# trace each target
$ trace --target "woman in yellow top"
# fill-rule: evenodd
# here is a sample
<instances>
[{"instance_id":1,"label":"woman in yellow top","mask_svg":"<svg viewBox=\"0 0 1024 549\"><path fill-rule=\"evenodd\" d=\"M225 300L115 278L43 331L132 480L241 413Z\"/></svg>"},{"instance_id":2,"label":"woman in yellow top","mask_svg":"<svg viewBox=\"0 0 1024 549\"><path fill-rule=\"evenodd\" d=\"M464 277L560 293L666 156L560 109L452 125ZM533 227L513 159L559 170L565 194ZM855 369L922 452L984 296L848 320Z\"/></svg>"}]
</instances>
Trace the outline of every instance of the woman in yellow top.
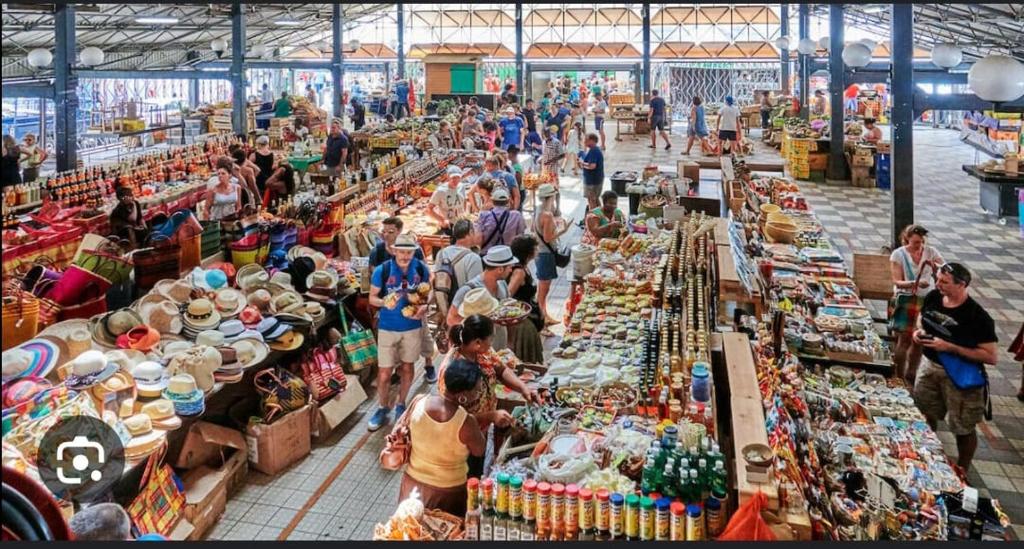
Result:
<instances>
[{"instance_id":1,"label":"woman in yellow top","mask_svg":"<svg viewBox=\"0 0 1024 549\"><path fill-rule=\"evenodd\" d=\"M448 391L442 395L425 395L413 403L405 414L409 414L410 454L400 487L399 501L406 499L413 489L417 488L425 508L442 510L457 516L465 515L467 498L466 487L468 469L467 456L483 457L487 445L475 418L464 407L470 406L480 393L480 386L486 382L479 368L465 359L458 359L449 364L444 373L443 379Z\"/></svg>"}]
</instances>

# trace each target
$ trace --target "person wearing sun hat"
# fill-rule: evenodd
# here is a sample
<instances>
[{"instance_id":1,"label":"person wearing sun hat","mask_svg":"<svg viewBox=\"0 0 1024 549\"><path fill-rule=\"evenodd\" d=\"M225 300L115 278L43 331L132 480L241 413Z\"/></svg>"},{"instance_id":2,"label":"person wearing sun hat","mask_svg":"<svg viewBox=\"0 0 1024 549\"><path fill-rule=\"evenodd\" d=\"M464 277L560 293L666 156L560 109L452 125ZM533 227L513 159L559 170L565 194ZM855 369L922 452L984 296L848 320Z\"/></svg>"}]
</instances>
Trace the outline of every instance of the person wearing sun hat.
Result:
<instances>
[{"instance_id":1,"label":"person wearing sun hat","mask_svg":"<svg viewBox=\"0 0 1024 549\"><path fill-rule=\"evenodd\" d=\"M368 422L368 430L375 431L387 422L390 409L390 390L392 372L397 368L400 378L398 401L395 410L397 418L403 413L414 375L414 365L422 350L423 317L427 309L425 302L414 306L408 297L411 292L417 295L429 294L431 286L431 273L425 262L414 257L418 247L415 238L410 235L403 234L396 237L394 244L394 258L383 263L374 269L371 280L369 297L370 305L380 309L378 328L378 393L379 407Z\"/></svg>"},{"instance_id":2,"label":"person wearing sun hat","mask_svg":"<svg viewBox=\"0 0 1024 549\"><path fill-rule=\"evenodd\" d=\"M513 254L510 247L502 245L492 247L483 258L484 269L482 273L459 288L454 296L448 312L447 321L448 328L462 323L464 317L460 312L460 308L471 290L484 287L490 295L499 302L509 297L507 280L518 261ZM496 326L493 344L495 350L501 350L508 347L507 329L503 326Z\"/></svg>"}]
</instances>

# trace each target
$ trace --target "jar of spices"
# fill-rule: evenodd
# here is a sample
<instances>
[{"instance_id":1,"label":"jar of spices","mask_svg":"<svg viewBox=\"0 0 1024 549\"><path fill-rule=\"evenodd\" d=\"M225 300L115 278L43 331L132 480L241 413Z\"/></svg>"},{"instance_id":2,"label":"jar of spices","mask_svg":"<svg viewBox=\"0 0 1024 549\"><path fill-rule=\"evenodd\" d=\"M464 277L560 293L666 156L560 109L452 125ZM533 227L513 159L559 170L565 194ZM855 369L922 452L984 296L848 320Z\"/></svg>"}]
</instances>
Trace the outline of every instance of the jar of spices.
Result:
<instances>
[{"instance_id":1,"label":"jar of spices","mask_svg":"<svg viewBox=\"0 0 1024 549\"><path fill-rule=\"evenodd\" d=\"M517 476L512 476L509 481L509 514L513 517L523 517L523 482L521 478Z\"/></svg>"},{"instance_id":2,"label":"jar of spices","mask_svg":"<svg viewBox=\"0 0 1024 549\"><path fill-rule=\"evenodd\" d=\"M687 541L705 541L705 531L703 511L699 504L694 503L687 505L687 516L686 521Z\"/></svg>"},{"instance_id":3,"label":"jar of spices","mask_svg":"<svg viewBox=\"0 0 1024 549\"><path fill-rule=\"evenodd\" d=\"M496 478L497 484L497 495L495 509L498 514L501 515L507 514L509 510L509 483L510 479L508 474L504 473L499 473Z\"/></svg>"},{"instance_id":4,"label":"jar of spices","mask_svg":"<svg viewBox=\"0 0 1024 549\"><path fill-rule=\"evenodd\" d=\"M541 539L549 534L551 529L551 485L546 482L541 482L537 484L537 499L536 516L537 522L538 538Z\"/></svg>"},{"instance_id":5,"label":"jar of spices","mask_svg":"<svg viewBox=\"0 0 1024 549\"><path fill-rule=\"evenodd\" d=\"M556 533L560 536L564 532L565 524L565 498L566 486L560 483L556 483L551 486L551 496L550 507L551 511L550 526L549 532L554 536ZM553 536L551 539L555 540Z\"/></svg>"},{"instance_id":6,"label":"jar of spices","mask_svg":"<svg viewBox=\"0 0 1024 549\"><path fill-rule=\"evenodd\" d=\"M610 495L607 489L602 489L597 490L596 497L597 502L595 519L597 530L603 532L608 532L611 530L610 525L610 504L609 499Z\"/></svg>"},{"instance_id":7,"label":"jar of spices","mask_svg":"<svg viewBox=\"0 0 1024 549\"><path fill-rule=\"evenodd\" d=\"M594 529L595 525L595 504L592 490L584 488L579 490L579 515L578 524L581 531L589 531Z\"/></svg>"},{"instance_id":8,"label":"jar of spices","mask_svg":"<svg viewBox=\"0 0 1024 549\"><path fill-rule=\"evenodd\" d=\"M523 504L522 515L524 519L528 521L532 520L536 520L537 494L538 483L533 480L527 480L523 485Z\"/></svg>"},{"instance_id":9,"label":"jar of spices","mask_svg":"<svg viewBox=\"0 0 1024 549\"><path fill-rule=\"evenodd\" d=\"M656 509L655 516L655 540L660 541L668 541L670 538L670 508L672 500L667 497L662 497L657 500L655 504Z\"/></svg>"},{"instance_id":10,"label":"jar of spices","mask_svg":"<svg viewBox=\"0 0 1024 549\"><path fill-rule=\"evenodd\" d=\"M622 539L625 534L625 499L622 494L616 492L609 495L609 529L611 533L612 539Z\"/></svg>"},{"instance_id":11,"label":"jar of spices","mask_svg":"<svg viewBox=\"0 0 1024 549\"><path fill-rule=\"evenodd\" d=\"M575 484L568 484L565 488L565 530L567 533L576 531L579 526L579 510L580 506L579 497L580 492L579 487Z\"/></svg>"},{"instance_id":12,"label":"jar of spices","mask_svg":"<svg viewBox=\"0 0 1024 549\"><path fill-rule=\"evenodd\" d=\"M625 499L625 531L626 539L631 541L640 539L640 497L635 494L629 494Z\"/></svg>"},{"instance_id":13,"label":"jar of spices","mask_svg":"<svg viewBox=\"0 0 1024 549\"><path fill-rule=\"evenodd\" d=\"M639 514L640 541L646 541L654 540L655 532L655 516L654 501L651 497L645 496L640 499Z\"/></svg>"},{"instance_id":14,"label":"jar of spices","mask_svg":"<svg viewBox=\"0 0 1024 549\"><path fill-rule=\"evenodd\" d=\"M676 501L671 504L670 509L670 541L686 541L686 509L683 503Z\"/></svg>"}]
</instances>

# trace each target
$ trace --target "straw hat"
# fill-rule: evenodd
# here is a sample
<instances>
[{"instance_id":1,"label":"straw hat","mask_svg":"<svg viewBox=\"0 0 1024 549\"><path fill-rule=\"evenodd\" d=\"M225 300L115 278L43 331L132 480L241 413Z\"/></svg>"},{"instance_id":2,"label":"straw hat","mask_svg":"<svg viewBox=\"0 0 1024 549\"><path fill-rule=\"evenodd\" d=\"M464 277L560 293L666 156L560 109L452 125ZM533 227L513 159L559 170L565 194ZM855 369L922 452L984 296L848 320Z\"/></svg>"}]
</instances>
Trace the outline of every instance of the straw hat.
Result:
<instances>
[{"instance_id":1,"label":"straw hat","mask_svg":"<svg viewBox=\"0 0 1024 549\"><path fill-rule=\"evenodd\" d=\"M237 359L242 365L242 369L262 364L266 359L270 351L269 347L261 340L247 338L245 339L240 339L231 343L230 346L235 350Z\"/></svg>"},{"instance_id":2,"label":"straw hat","mask_svg":"<svg viewBox=\"0 0 1024 549\"><path fill-rule=\"evenodd\" d=\"M491 315L499 306L498 300L492 296L486 288L473 288L466 293L458 309L459 316L466 318L475 314L486 316Z\"/></svg>"},{"instance_id":3,"label":"straw hat","mask_svg":"<svg viewBox=\"0 0 1024 549\"><path fill-rule=\"evenodd\" d=\"M117 366L118 370L130 371L138 364L146 360L146 355L142 351L131 349L120 349L106 352L105 355L107 361Z\"/></svg>"},{"instance_id":4,"label":"straw hat","mask_svg":"<svg viewBox=\"0 0 1024 549\"><path fill-rule=\"evenodd\" d=\"M243 365L238 361L236 350L232 347L221 347L216 350L221 354L221 365L214 373L214 378L216 382L229 383L235 383L242 380L243 376Z\"/></svg>"},{"instance_id":5,"label":"straw hat","mask_svg":"<svg viewBox=\"0 0 1024 549\"><path fill-rule=\"evenodd\" d=\"M183 324L179 308L174 302L162 298L158 301L142 302L138 308L140 315L147 324L155 329L162 334L179 334L182 330Z\"/></svg>"},{"instance_id":6,"label":"straw hat","mask_svg":"<svg viewBox=\"0 0 1024 549\"><path fill-rule=\"evenodd\" d=\"M162 393L163 397L171 401L178 416L194 416L202 414L205 409L203 392L198 389L195 379L190 374L178 374L170 378L167 388Z\"/></svg>"},{"instance_id":7,"label":"straw hat","mask_svg":"<svg viewBox=\"0 0 1024 549\"><path fill-rule=\"evenodd\" d=\"M172 357L168 366L168 370L171 375L186 373L193 377L198 387L205 393L213 389L215 381L213 374L221 365L222 360L221 355L214 347L198 345L185 352L176 354Z\"/></svg>"},{"instance_id":8,"label":"straw hat","mask_svg":"<svg viewBox=\"0 0 1024 549\"><path fill-rule=\"evenodd\" d=\"M339 280L338 275L330 271L322 270L312 272L307 278L306 283L308 290L305 295L309 298L321 302L332 302L337 295Z\"/></svg>"},{"instance_id":9,"label":"straw hat","mask_svg":"<svg viewBox=\"0 0 1024 549\"><path fill-rule=\"evenodd\" d=\"M176 303L183 304L189 301L192 295L193 287L187 280L183 279L173 280L167 278L156 283L153 288L153 292L167 298Z\"/></svg>"},{"instance_id":10,"label":"straw hat","mask_svg":"<svg viewBox=\"0 0 1024 549\"><path fill-rule=\"evenodd\" d=\"M247 305L240 314L238 319L247 327L256 326L263 318L259 308L253 305Z\"/></svg>"},{"instance_id":11,"label":"straw hat","mask_svg":"<svg viewBox=\"0 0 1024 549\"><path fill-rule=\"evenodd\" d=\"M144 321L138 313L131 309L125 308L115 310L91 319L91 331L94 341L105 347L113 348L117 347L117 338L138 326L146 325Z\"/></svg>"},{"instance_id":12,"label":"straw hat","mask_svg":"<svg viewBox=\"0 0 1024 549\"><path fill-rule=\"evenodd\" d=\"M131 371L134 378L137 390L140 396L145 397L159 397L162 391L167 388L169 376L165 368L158 363L153 361L143 361L135 366Z\"/></svg>"},{"instance_id":13,"label":"straw hat","mask_svg":"<svg viewBox=\"0 0 1024 549\"><path fill-rule=\"evenodd\" d=\"M259 282L269 282L270 276L264 268L257 264L247 264L238 269L236 276L236 283L239 288L244 291L248 290L249 286Z\"/></svg>"},{"instance_id":14,"label":"straw hat","mask_svg":"<svg viewBox=\"0 0 1024 549\"><path fill-rule=\"evenodd\" d=\"M218 330L204 330L198 334L195 341L196 345L202 346L217 347L223 346L225 341L224 333Z\"/></svg>"},{"instance_id":15,"label":"straw hat","mask_svg":"<svg viewBox=\"0 0 1024 549\"><path fill-rule=\"evenodd\" d=\"M89 389L93 398L101 406L108 402L114 402L127 400L134 401L137 391L134 379L130 373L126 371L117 371L114 375Z\"/></svg>"},{"instance_id":16,"label":"straw hat","mask_svg":"<svg viewBox=\"0 0 1024 549\"><path fill-rule=\"evenodd\" d=\"M221 322L221 314L214 308L214 304L208 299L204 298L200 298L190 301L184 313L184 331L197 333L202 330L214 328Z\"/></svg>"},{"instance_id":17,"label":"straw hat","mask_svg":"<svg viewBox=\"0 0 1024 549\"><path fill-rule=\"evenodd\" d=\"M214 299L215 306L223 318L234 318L244 309L247 304L245 295L237 289L227 287L219 289L215 294Z\"/></svg>"},{"instance_id":18,"label":"straw hat","mask_svg":"<svg viewBox=\"0 0 1024 549\"><path fill-rule=\"evenodd\" d=\"M44 338L35 338L2 353L2 377L4 381L11 379L33 376L38 377L44 377L59 363L61 351L57 342Z\"/></svg>"},{"instance_id":19,"label":"straw hat","mask_svg":"<svg viewBox=\"0 0 1024 549\"><path fill-rule=\"evenodd\" d=\"M261 333L243 324L241 320L236 320L225 321L218 327L218 331L224 334L224 343L229 344L240 339L257 339L262 342L263 338Z\"/></svg>"},{"instance_id":20,"label":"straw hat","mask_svg":"<svg viewBox=\"0 0 1024 549\"><path fill-rule=\"evenodd\" d=\"M258 288L251 292L247 297L247 304L254 307L261 312L268 312L270 309L270 304L274 294L266 288Z\"/></svg>"},{"instance_id":21,"label":"straw hat","mask_svg":"<svg viewBox=\"0 0 1024 549\"><path fill-rule=\"evenodd\" d=\"M174 405L171 401L165 398L159 398L159 399L143 404L140 411L143 414L147 415L150 419L154 428L164 430L174 430L180 428L182 424L181 419L176 415Z\"/></svg>"},{"instance_id":22,"label":"straw hat","mask_svg":"<svg viewBox=\"0 0 1024 549\"><path fill-rule=\"evenodd\" d=\"M549 183L545 183L538 187L536 193L538 198L541 199L557 195L557 191L553 185Z\"/></svg>"},{"instance_id":23,"label":"straw hat","mask_svg":"<svg viewBox=\"0 0 1024 549\"><path fill-rule=\"evenodd\" d=\"M114 375L118 368L116 364L109 362L105 354L97 350L89 350L76 357L71 364L71 372L64 384L69 388L76 391L86 389L104 381Z\"/></svg>"},{"instance_id":24,"label":"straw hat","mask_svg":"<svg viewBox=\"0 0 1024 549\"><path fill-rule=\"evenodd\" d=\"M136 460L156 452L166 440L166 431L154 429L150 416L146 414L137 414L124 419L124 427L132 437L124 447L125 457L129 460Z\"/></svg>"},{"instance_id":25,"label":"straw hat","mask_svg":"<svg viewBox=\"0 0 1024 549\"><path fill-rule=\"evenodd\" d=\"M285 352L295 350L302 346L304 339L303 334L295 330L288 330L278 338L270 343L269 347L274 350Z\"/></svg>"},{"instance_id":26,"label":"straw hat","mask_svg":"<svg viewBox=\"0 0 1024 549\"><path fill-rule=\"evenodd\" d=\"M510 247L505 245L499 245L489 248L486 254L483 258L483 264L490 266L507 266L514 265L519 263L513 254Z\"/></svg>"},{"instance_id":27,"label":"straw hat","mask_svg":"<svg viewBox=\"0 0 1024 549\"><path fill-rule=\"evenodd\" d=\"M292 328L290 325L283 322L275 316L271 316L264 319L254 328L262 334L264 341L274 341Z\"/></svg>"},{"instance_id":28,"label":"straw hat","mask_svg":"<svg viewBox=\"0 0 1024 549\"><path fill-rule=\"evenodd\" d=\"M116 340L117 346L121 349L132 349L147 352L154 348L160 342L160 332L152 327L144 324L135 327L125 333L118 336Z\"/></svg>"},{"instance_id":29,"label":"straw hat","mask_svg":"<svg viewBox=\"0 0 1024 549\"><path fill-rule=\"evenodd\" d=\"M269 281L270 284L276 284L286 289L293 289L293 284L291 274L281 270L274 272Z\"/></svg>"},{"instance_id":30,"label":"straw hat","mask_svg":"<svg viewBox=\"0 0 1024 549\"><path fill-rule=\"evenodd\" d=\"M271 310L276 313L291 312L295 311L303 307L304 301L301 295L295 291L287 291L273 298L271 302Z\"/></svg>"},{"instance_id":31,"label":"straw hat","mask_svg":"<svg viewBox=\"0 0 1024 549\"><path fill-rule=\"evenodd\" d=\"M418 249L418 244L414 236L408 233L398 234L394 246L395 249L414 250Z\"/></svg>"}]
</instances>

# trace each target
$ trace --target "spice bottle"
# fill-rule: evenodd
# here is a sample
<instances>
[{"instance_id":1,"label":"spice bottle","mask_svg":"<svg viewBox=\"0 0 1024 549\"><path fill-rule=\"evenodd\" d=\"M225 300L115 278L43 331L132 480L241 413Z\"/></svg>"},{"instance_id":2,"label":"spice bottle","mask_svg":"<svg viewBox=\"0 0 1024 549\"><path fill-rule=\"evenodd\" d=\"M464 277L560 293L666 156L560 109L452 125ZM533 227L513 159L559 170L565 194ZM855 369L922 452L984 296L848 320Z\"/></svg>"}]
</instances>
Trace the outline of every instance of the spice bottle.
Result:
<instances>
[{"instance_id":1,"label":"spice bottle","mask_svg":"<svg viewBox=\"0 0 1024 549\"><path fill-rule=\"evenodd\" d=\"M536 527L536 536L538 540L542 540L547 539L550 534L551 528L551 487L549 483L545 482L539 482L537 486Z\"/></svg>"},{"instance_id":2,"label":"spice bottle","mask_svg":"<svg viewBox=\"0 0 1024 549\"><path fill-rule=\"evenodd\" d=\"M707 534L712 539L718 536L724 528L725 524L725 517L719 500L713 497L709 497L705 502L705 514Z\"/></svg>"},{"instance_id":3,"label":"spice bottle","mask_svg":"<svg viewBox=\"0 0 1024 549\"><path fill-rule=\"evenodd\" d=\"M625 534L628 541L640 540L640 497L635 494L629 494L625 499Z\"/></svg>"},{"instance_id":4,"label":"spice bottle","mask_svg":"<svg viewBox=\"0 0 1024 549\"><path fill-rule=\"evenodd\" d=\"M494 526L495 513L493 508L494 484L493 479L485 479L482 483L482 496L481 500L482 508L480 526L480 534L479 539L483 541L490 541L494 539L494 534L493 530Z\"/></svg>"},{"instance_id":5,"label":"spice bottle","mask_svg":"<svg viewBox=\"0 0 1024 549\"><path fill-rule=\"evenodd\" d=\"M551 502L550 506L551 510L551 526L549 538L550 541L561 541L565 533L565 495L566 487L560 483L556 483L551 486Z\"/></svg>"},{"instance_id":6,"label":"spice bottle","mask_svg":"<svg viewBox=\"0 0 1024 549\"><path fill-rule=\"evenodd\" d=\"M688 504L687 509L686 527L687 533L687 541L705 541L705 529L703 511L699 504Z\"/></svg>"},{"instance_id":7,"label":"spice bottle","mask_svg":"<svg viewBox=\"0 0 1024 549\"><path fill-rule=\"evenodd\" d=\"M672 500L667 497L661 497L655 503L655 540L660 541L668 541L670 538L670 507Z\"/></svg>"},{"instance_id":8,"label":"spice bottle","mask_svg":"<svg viewBox=\"0 0 1024 549\"><path fill-rule=\"evenodd\" d=\"M596 496L596 503L595 520L597 532L607 535L610 531L610 504L609 499L610 495L607 489L602 488L597 491Z\"/></svg>"},{"instance_id":9,"label":"spice bottle","mask_svg":"<svg viewBox=\"0 0 1024 549\"><path fill-rule=\"evenodd\" d=\"M655 514L654 501L651 497L645 496L640 499L639 522L641 541L647 541L654 540L656 519Z\"/></svg>"},{"instance_id":10,"label":"spice bottle","mask_svg":"<svg viewBox=\"0 0 1024 549\"><path fill-rule=\"evenodd\" d=\"M464 523L464 527L465 533L464 538L467 540L480 540L480 534L479 532L481 516L479 506L479 480L476 478L470 478L467 482L467 510Z\"/></svg>"},{"instance_id":11,"label":"spice bottle","mask_svg":"<svg viewBox=\"0 0 1024 549\"><path fill-rule=\"evenodd\" d=\"M595 508L593 494L592 490L584 488L579 491L579 510L578 523L580 532L579 537L579 541L593 541L595 534Z\"/></svg>"},{"instance_id":12,"label":"spice bottle","mask_svg":"<svg viewBox=\"0 0 1024 549\"><path fill-rule=\"evenodd\" d=\"M623 539L625 535L625 499L622 494L616 493L609 494L609 530L611 540L616 540Z\"/></svg>"},{"instance_id":13,"label":"spice bottle","mask_svg":"<svg viewBox=\"0 0 1024 549\"><path fill-rule=\"evenodd\" d=\"M671 504L670 509L670 541L686 541L686 509L683 503L676 501Z\"/></svg>"},{"instance_id":14,"label":"spice bottle","mask_svg":"<svg viewBox=\"0 0 1024 549\"><path fill-rule=\"evenodd\" d=\"M537 483L533 480L527 480L523 486L523 504L522 511L524 522L520 537L521 541L532 541L536 539L536 518L537 496Z\"/></svg>"},{"instance_id":15,"label":"spice bottle","mask_svg":"<svg viewBox=\"0 0 1024 549\"><path fill-rule=\"evenodd\" d=\"M523 519L522 512L523 508L522 489L522 478L515 476L509 480L509 514L507 530L507 540L512 541L519 541L521 538L521 533L523 525Z\"/></svg>"},{"instance_id":16,"label":"spice bottle","mask_svg":"<svg viewBox=\"0 0 1024 549\"><path fill-rule=\"evenodd\" d=\"M495 508L496 515L494 521L494 541L507 541L509 501L509 476L505 473L499 473L496 478L497 482L497 494Z\"/></svg>"},{"instance_id":17,"label":"spice bottle","mask_svg":"<svg viewBox=\"0 0 1024 549\"><path fill-rule=\"evenodd\" d=\"M579 487L574 484L568 484L565 488L565 540L575 540L579 529Z\"/></svg>"}]
</instances>

